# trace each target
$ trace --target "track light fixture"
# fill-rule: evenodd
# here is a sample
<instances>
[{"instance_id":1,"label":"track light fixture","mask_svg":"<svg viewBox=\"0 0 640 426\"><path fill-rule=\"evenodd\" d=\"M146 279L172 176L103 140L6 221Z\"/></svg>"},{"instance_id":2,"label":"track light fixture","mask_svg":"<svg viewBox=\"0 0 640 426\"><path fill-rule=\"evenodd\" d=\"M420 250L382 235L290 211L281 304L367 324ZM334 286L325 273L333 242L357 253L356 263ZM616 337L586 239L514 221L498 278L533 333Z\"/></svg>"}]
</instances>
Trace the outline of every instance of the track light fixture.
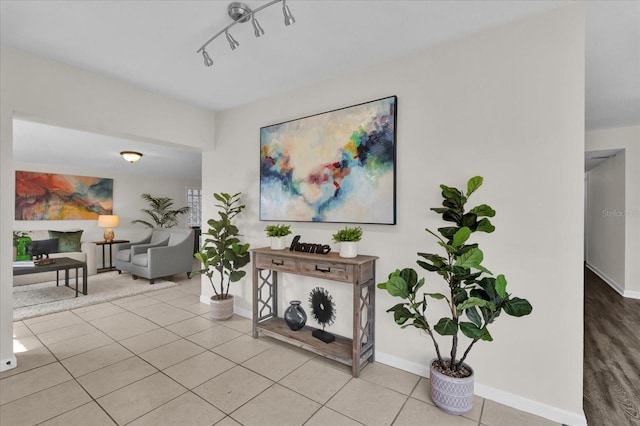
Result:
<instances>
[{"instance_id":1,"label":"track light fixture","mask_svg":"<svg viewBox=\"0 0 640 426\"><path fill-rule=\"evenodd\" d=\"M295 23L295 19L286 3L286 0L272 0L265 4L252 10L249 6L240 2L233 2L228 5L228 14L233 21L204 43L197 51L197 53L202 53L204 64L209 67L213 65L213 60L209 54L205 49L210 43L224 33L232 51L241 45L228 31L236 24L251 21L254 31L255 38L262 36L265 32L256 18L256 14L260 11L268 7L281 2L285 25L288 26Z\"/></svg>"}]
</instances>

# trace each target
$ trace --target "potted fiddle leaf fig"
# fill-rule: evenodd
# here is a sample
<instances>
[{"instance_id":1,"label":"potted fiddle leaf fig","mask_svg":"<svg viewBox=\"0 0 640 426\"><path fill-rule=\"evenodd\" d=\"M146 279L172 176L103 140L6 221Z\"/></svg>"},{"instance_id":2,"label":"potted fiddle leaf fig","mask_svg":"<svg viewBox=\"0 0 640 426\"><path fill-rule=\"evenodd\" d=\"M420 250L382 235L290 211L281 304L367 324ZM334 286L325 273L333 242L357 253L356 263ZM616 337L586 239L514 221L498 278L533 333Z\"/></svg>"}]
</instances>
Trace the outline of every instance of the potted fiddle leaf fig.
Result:
<instances>
[{"instance_id":1,"label":"potted fiddle leaf fig","mask_svg":"<svg viewBox=\"0 0 640 426\"><path fill-rule=\"evenodd\" d=\"M332 237L333 241L340 244L340 257L347 258L352 258L357 256L357 243L362 239L363 231L361 227L346 227L333 234Z\"/></svg>"},{"instance_id":2,"label":"potted fiddle leaf fig","mask_svg":"<svg viewBox=\"0 0 640 426\"><path fill-rule=\"evenodd\" d=\"M283 250L286 246L284 237L291 234L290 225L278 224L274 225L267 225L265 228L266 235L271 238L271 250Z\"/></svg>"},{"instance_id":3,"label":"potted fiddle leaf fig","mask_svg":"<svg viewBox=\"0 0 640 426\"><path fill-rule=\"evenodd\" d=\"M204 242L200 251L193 256L201 262L201 269L192 272L190 276L201 275L207 275L215 294L211 297L212 317L217 320L225 320L232 317L234 302L233 295L229 293L231 283L239 281L247 274L242 270L250 261L249 243L242 243L240 239L241 235L237 226L233 224L233 219L244 210L245 205L240 204L241 192L231 195L227 193L214 193L214 197L219 203L214 206L219 207L218 214L219 218L208 220L209 229L203 234ZM218 281L217 287L213 279L215 274Z\"/></svg>"},{"instance_id":4,"label":"potted fiddle leaf fig","mask_svg":"<svg viewBox=\"0 0 640 426\"><path fill-rule=\"evenodd\" d=\"M519 317L530 314L533 308L527 300L512 296L507 291L507 280L503 274L493 275L483 264L484 255L478 244L469 240L475 232L492 233L495 229L489 219L495 215L495 210L483 203L466 211L467 200L483 184L483 177L477 176L468 180L466 193L459 189L441 185L443 201L442 206L430 209L442 216L447 225L439 228L435 232L428 228L424 229L435 238L442 253L419 253L418 265L427 271L444 280L447 290L441 293L438 289L424 290L425 278L419 278L415 269L409 268L393 271L386 282L378 284L379 288L386 290L391 296L401 298L401 302L386 311L393 313L395 322L403 328L411 326L422 330L430 337L437 356L430 363L431 395L434 403L444 411L453 414L462 414L472 409L473 393L473 369L464 362L472 348L479 340L488 341L493 340L488 328L503 312L510 316ZM433 323L427 316L428 299L446 302L448 314ZM451 338L451 348L447 355L441 353L437 335ZM464 351L460 352L458 346L462 344L460 333L466 338Z\"/></svg>"}]
</instances>

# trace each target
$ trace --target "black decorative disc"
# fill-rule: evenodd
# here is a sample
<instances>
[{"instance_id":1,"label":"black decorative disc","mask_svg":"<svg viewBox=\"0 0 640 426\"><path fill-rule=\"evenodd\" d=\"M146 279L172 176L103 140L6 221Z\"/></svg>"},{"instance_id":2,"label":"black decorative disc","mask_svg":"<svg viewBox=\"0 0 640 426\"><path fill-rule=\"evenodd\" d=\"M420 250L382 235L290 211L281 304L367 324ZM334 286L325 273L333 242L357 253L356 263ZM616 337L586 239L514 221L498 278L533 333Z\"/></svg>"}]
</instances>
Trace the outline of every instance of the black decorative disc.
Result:
<instances>
[{"instance_id":1,"label":"black decorative disc","mask_svg":"<svg viewBox=\"0 0 640 426\"><path fill-rule=\"evenodd\" d=\"M332 297L325 288L317 287L311 291L309 298L312 316L323 328L327 325L333 325L335 318L335 305Z\"/></svg>"}]
</instances>

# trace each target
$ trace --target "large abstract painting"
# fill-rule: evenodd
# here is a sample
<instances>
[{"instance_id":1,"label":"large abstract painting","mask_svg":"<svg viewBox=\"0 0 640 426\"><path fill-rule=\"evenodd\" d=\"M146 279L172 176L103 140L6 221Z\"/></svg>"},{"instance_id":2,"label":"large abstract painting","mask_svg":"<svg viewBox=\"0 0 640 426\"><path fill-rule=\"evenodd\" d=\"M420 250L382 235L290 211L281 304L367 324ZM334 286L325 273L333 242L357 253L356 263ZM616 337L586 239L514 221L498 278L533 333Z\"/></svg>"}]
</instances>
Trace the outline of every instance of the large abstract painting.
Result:
<instances>
[{"instance_id":1,"label":"large abstract painting","mask_svg":"<svg viewBox=\"0 0 640 426\"><path fill-rule=\"evenodd\" d=\"M261 162L260 173L260 219L268 221L301 221L390 224L396 224L395 203L396 97L394 96L261 128L260 135Z\"/></svg>"},{"instance_id":2,"label":"large abstract painting","mask_svg":"<svg viewBox=\"0 0 640 426\"><path fill-rule=\"evenodd\" d=\"M15 220L84 220L97 219L98 215L112 214L113 200L113 179L65 175L35 172L16 171L15 200Z\"/></svg>"}]
</instances>

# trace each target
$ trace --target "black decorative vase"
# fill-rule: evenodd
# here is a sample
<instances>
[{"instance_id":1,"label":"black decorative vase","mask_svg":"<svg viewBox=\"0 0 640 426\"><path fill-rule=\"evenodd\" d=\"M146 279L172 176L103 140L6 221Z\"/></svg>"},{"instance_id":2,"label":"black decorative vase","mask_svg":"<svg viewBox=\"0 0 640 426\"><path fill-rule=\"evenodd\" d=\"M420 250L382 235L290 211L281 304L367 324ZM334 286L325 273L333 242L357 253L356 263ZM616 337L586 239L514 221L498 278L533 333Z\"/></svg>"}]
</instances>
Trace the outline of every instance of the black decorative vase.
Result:
<instances>
[{"instance_id":1,"label":"black decorative vase","mask_svg":"<svg viewBox=\"0 0 640 426\"><path fill-rule=\"evenodd\" d=\"M307 316L304 310L300 305L302 301L296 300L292 300L289 307L285 310L284 317L285 321L291 330L296 331L300 330L306 324Z\"/></svg>"}]
</instances>

